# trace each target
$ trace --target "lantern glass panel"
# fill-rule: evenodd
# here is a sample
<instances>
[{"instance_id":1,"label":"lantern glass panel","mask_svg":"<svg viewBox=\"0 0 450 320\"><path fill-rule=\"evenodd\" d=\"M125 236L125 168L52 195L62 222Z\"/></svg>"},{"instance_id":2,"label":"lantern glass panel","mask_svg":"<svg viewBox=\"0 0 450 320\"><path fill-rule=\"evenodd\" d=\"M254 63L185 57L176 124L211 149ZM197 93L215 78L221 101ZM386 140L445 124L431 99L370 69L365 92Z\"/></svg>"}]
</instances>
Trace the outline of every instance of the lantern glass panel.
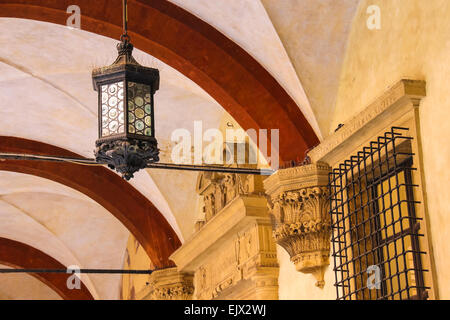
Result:
<instances>
[{"instance_id":1,"label":"lantern glass panel","mask_svg":"<svg viewBox=\"0 0 450 320\"><path fill-rule=\"evenodd\" d=\"M118 134L123 134L125 131L124 124L125 120L124 107L124 81L103 85L101 87L102 118L101 137L105 137Z\"/></svg>"},{"instance_id":2,"label":"lantern glass panel","mask_svg":"<svg viewBox=\"0 0 450 320\"><path fill-rule=\"evenodd\" d=\"M152 127L152 112L151 89L150 85L132 82L128 82L128 133L146 136L153 136Z\"/></svg>"}]
</instances>

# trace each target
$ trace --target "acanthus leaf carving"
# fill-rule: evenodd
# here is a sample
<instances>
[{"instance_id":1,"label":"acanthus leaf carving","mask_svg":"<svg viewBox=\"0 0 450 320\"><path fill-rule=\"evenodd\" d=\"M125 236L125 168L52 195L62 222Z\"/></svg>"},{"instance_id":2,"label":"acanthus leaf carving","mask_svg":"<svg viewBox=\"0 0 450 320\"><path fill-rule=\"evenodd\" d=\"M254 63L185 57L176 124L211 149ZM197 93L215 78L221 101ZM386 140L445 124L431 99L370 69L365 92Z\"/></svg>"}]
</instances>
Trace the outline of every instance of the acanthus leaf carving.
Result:
<instances>
[{"instance_id":1,"label":"acanthus leaf carving","mask_svg":"<svg viewBox=\"0 0 450 320\"><path fill-rule=\"evenodd\" d=\"M150 291L145 300L191 300L194 292L193 275L179 273L176 268L166 268L168 269L155 270L150 276L149 283Z\"/></svg>"},{"instance_id":2,"label":"acanthus leaf carving","mask_svg":"<svg viewBox=\"0 0 450 320\"><path fill-rule=\"evenodd\" d=\"M291 179L297 181L296 184L289 183L289 179L283 169L274 174L284 175L278 188L271 188L277 191L268 196L268 206L272 217L273 229L273 235L277 243L285 249L289 254L298 271L315 275L317 281L316 285L322 288L324 284L324 272L329 263L330 238L331 234L331 223L329 215L329 191L326 185L312 183L311 176L315 165L311 163L309 170L295 170L300 175L292 174ZM303 184L298 182L302 178L301 172L308 172L307 182ZM321 172L321 179L316 180L327 181L323 177L325 173ZM323 164L320 164L321 168L323 171ZM268 184L274 184L270 180ZM289 171L293 173L294 169Z\"/></svg>"}]
</instances>

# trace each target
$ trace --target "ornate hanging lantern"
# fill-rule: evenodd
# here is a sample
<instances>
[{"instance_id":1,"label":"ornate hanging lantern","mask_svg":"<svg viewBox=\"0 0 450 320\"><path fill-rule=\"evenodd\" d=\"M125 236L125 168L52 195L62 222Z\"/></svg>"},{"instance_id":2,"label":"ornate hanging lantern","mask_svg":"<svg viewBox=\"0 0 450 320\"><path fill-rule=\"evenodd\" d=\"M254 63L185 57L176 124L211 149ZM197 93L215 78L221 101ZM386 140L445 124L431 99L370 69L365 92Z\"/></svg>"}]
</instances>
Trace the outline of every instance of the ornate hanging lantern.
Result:
<instances>
[{"instance_id":1,"label":"ornate hanging lantern","mask_svg":"<svg viewBox=\"0 0 450 320\"><path fill-rule=\"evenodd\" d=\"M159 151L155 137L154 114L154 94L159 88L159 70L142 66L132 57L133 46L127 32L127 1L124 0L124 31L120 42L117 46L119 56L111 66L94 69L92 73L94 88L98 93L98 104L99 138L96 142L95 156L97 162L106 163L111 168L122 174L122 177L128 180L132 178L134 173L151 163L159 161Z\"/></svg>"}]
</instances>

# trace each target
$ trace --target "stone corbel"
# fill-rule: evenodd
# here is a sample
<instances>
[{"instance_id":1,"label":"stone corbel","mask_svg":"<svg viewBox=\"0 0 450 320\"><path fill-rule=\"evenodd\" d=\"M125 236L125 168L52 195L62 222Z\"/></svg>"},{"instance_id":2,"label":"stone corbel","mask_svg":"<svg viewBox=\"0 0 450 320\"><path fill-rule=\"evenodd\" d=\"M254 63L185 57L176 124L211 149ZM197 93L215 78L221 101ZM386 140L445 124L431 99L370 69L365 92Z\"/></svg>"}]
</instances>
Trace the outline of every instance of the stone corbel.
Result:
<instances>
[{"instance_id":1,"label":"stone corbel","mask_svg":"<svg viewBox=\"0 0 450 320\"><path fill-rule=\"evenodd\" d=\"M276 242L288 252L292 261L295 265L297 271L314 275L317 281L316 286L324 288L324 273L329 264L329 259L331 228L329 213L328 188L328 174L331 169L325 162L280 170L264 181L264 185L268 196L268 202L273 224L273 234Z\"/></svg>"},{"instance_id":2,"label":"stone corbel","mask_svg":"<svg viewBox=\"0 0 450 320\"><path fill-rule=\"evenodd\" d=\"M194 292L193 275L186 274L178 272L176 267L164 269L154 271L150 276L149 283L150 291L144 300L191 300Z\"/></svg>"}]
</instances>

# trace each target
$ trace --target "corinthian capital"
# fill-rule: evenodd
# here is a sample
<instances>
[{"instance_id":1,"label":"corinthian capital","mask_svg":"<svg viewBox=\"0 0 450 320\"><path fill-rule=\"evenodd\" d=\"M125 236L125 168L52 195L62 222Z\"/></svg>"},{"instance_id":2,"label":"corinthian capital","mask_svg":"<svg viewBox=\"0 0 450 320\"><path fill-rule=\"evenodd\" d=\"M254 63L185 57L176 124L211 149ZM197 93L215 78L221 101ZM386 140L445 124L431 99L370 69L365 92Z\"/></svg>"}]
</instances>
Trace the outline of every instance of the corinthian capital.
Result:
<instances>
[{"instance_id":1,"label":"corinthian capital","mask_svg":"<svg viewBox=\"0 0 450 320\"><path fill-rule=\"evenodd\" d=\"M151 289L145 300L191 300L194 291L193 280L193 275L179 273L175 267L173 268L163 269L155 271L150 275L149 285Z\"/></svg>"},{"instance_id":2,"label":"corinthian capital","mask_svg":"<svg viewBox=\"0 0 450 320\"><path fill-rule=\"evenodd\" d=\"M323 163L302 166L280 170L263 182L269 198L269 208L273 223L273 234L276 242L288 252L298 271L313 274L317 280L316 286L323 288L324 284L324 272L329 263L330 237L331 227L329 213L328 186L328 174L331 168Z\"/></svg>"}]
</instances>

